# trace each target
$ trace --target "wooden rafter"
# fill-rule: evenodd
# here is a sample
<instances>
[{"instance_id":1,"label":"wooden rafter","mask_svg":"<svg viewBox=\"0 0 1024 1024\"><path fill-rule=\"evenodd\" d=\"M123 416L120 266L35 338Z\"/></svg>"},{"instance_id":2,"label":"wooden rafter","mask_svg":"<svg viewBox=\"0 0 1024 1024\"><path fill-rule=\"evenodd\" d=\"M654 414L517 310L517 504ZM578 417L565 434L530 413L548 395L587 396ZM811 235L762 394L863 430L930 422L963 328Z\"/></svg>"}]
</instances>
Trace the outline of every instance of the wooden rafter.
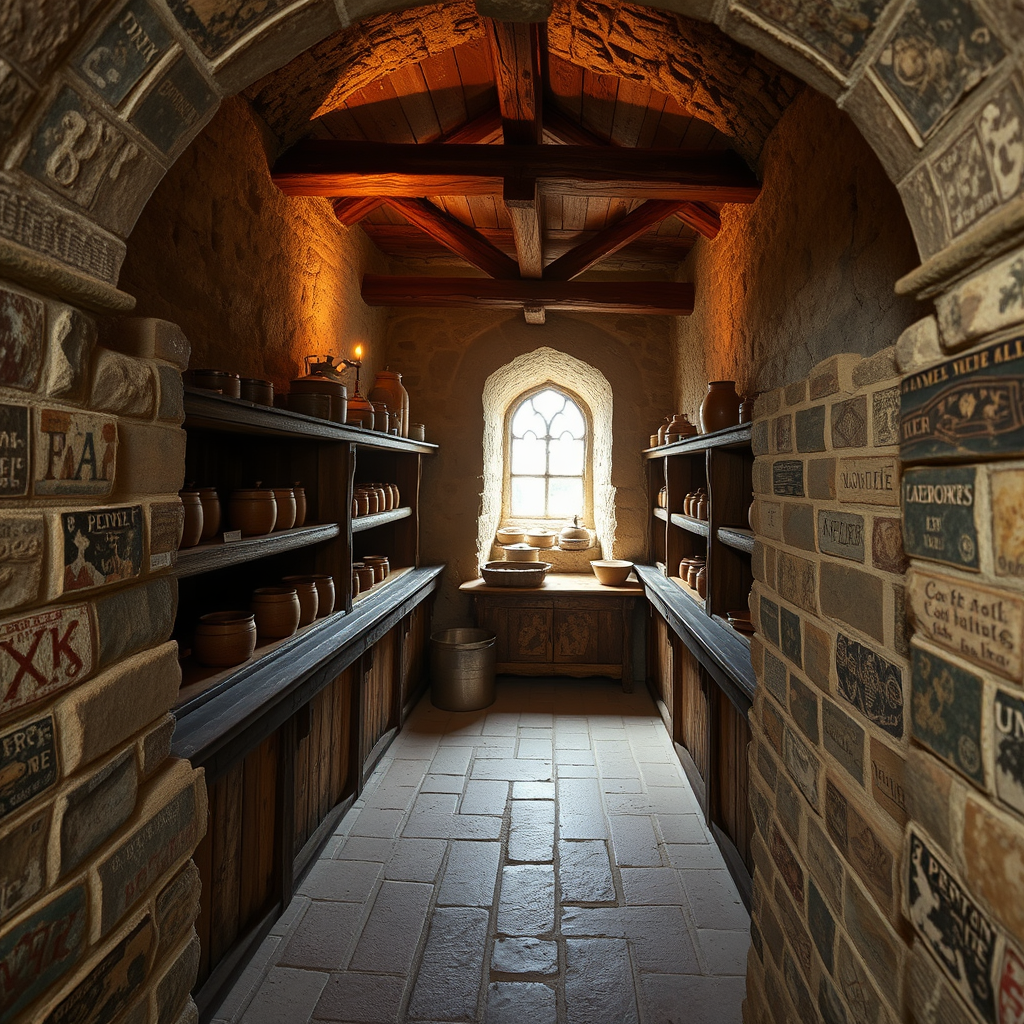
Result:
<instances>
[{"instance_id":1,"label":"wooden rafter","mask_svg":"<svg viewBox=\"0 0 1024 1024\"><path fill-rule=\"evenodd\" d=\"M638 282L593 282L520 280L516 281L479 278L417 277L387 277L365 275L362 284L362 300L370 305L463 308L542 308L572 311L687 315L693 312L694 286L686 283Z\"/></svg>"},{"instance_id":2,"label":"wooden rafter","mask_svg":"<svg viewBox=\"0 0 1024 1024\"><path fill-rule=\"evenodd\" d=\"M332 204L335 215L339 222L346 226L351 226L356 224L382 205L383 200L375 197L363 198L347 198L343 197L334 199Z\"/></svg>"}]
</instances>

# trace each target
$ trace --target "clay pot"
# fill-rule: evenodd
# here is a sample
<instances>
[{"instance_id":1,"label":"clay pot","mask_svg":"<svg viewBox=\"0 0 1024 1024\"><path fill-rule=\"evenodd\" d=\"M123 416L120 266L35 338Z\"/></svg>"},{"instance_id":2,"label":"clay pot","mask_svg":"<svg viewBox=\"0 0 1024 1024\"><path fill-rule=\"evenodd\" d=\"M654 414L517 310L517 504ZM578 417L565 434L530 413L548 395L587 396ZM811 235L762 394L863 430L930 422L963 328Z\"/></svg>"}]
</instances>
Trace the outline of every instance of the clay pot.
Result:
<instances>
[{"instance_id":1,"label":"clay pot","mask_svg":"<svg viewBox=\"0 0 1024 1024\"><path fill-rule=\"evenodd\" d=\"M739 423L744 423L751 422L753 417L753 409L756 396L748 395L742 399L739 409Z\"/></svg>"},{"instance_id":2,"label":"clay pot","mask_svg":"<svg viewBox=\"0 0 1024 1024\"><path fill-rule=\"evenodd\" d=\"M181 539L179 543L179 548L192 547L199 543L204 528L204 514L198 491L180 491L179 495L184 509L184 525Z\"/></svg>"},{"instance_id":3,"label":"clay pot","mask_svg":"<svg viewBox=\"0 0 1024 1024\"><path fill-rule=\"evenodd\" d=\"M299 528L305 524L307 512L307 505L305 489L296 482L293 488L296 506L296 512L294 526Z\"/></svg>"},{"instance_id":4,"label":"clay pot","mask_svg":"<svg viewBox=\"0 0 1024 1024\"><path fill-rule=\"evenodd\" d=\"M659 445L666 443L666 435L669 431L669 425L672 417L665 417L663 424L659 426L657 435Z\"/></svg>"},{"instance_id":5,"label":"clay pot","mask_svg":"<svg viewBox=\"0 0 1024 1024\"><path fill-rule=\"evenodd\" d=\"M361 562L353 563L359 583L359 592L363 593L369 590L374 586L375 580L375 574L373 568Z\"/></svg>"},{"instance_id":6,"label":"clay pot","mask_svg":"<svg viewBox=\"0 0 1024 1024\"><path fill-rule=\"evenodd\" d=\"M709 433L739 424L740 396L735 392L735 381L714 381L708 383L706 393L700 407L700 425L703 433Z\"/></svg>"},{"instance_id":7,"label":"clay pot","mask_svg":"<svg viewBox=\"0 0 1024 1024\"><path fill-rule=\"evenodd\" d=\"M313 574L306 578L314 582L317 591L318 601L317 618L322 618L331 614L334 609L336 598L336 591L333 577L329 574Z\"/></svg>"},{"instance_id":8,"label":"clay pot","mask_svg":"<svg viewBox=\"0 0 1024 1024\"><path fill-rule=\"evenodd\" d=\"M257 639L257 629L252 612L243 611L226 611L202 615L195 629L193 648L195 657L201 664L211 667L228 667L243 663L253 656Z\"/></svg>"},{"instance_id":9,"label":"clay pot","mask_svg":"<svg viewBox=\"0 0 1024 1024\"><path fill-rule=\"evenodd\" d=\"M357 570L353 565L351 583L351 592L353 598L359 595L360 591L360 585Z\"/></svg>"},{"instance_id":10,"label":"clay pot","mask_svg":"<svg viewBox=\"0 0 1024 1024\"><path fill-rule=\"evenodd\" d=\"M295 495L293 489L289 488L275 488L273 492L277 507L276 530L287 530L293 528L295 524L297 511Z\"/></svg>"},{"instance_id":11,"label":"clay pot","mask_svg":"<svg viewBox=\"0 0 1024 1024\"><path fill-rule=\"evenodd\" d=\"M370 495L364 490L360 489L355 492L354 500L357 510L355 514L358 516L364 516L370 514Z\"/></svg>"},{"instance_id":12,"label":"clay pot","mask_svg":"<svg viewBox=\"0 0 1024 1024\"><path fill-rule=\"evenodd\" d=\"M374 583L382 582L387 578L390 569L388 556L379 555L365 555L362 560L364 564L370 567L374 570Z\"/></svg>"},{"instance_id":13,"label":"clay pot","mask_svg":"<svg viewBox=\"0 0 1024 1024\"><path fill-rule=\"evenodd\" d=\"M696 512L696 518L707 521L708 517L708 501L706 495L702 494L698 500Z\"/></svg>"},{"instance_id":14,"label":"clay pot","mask_svg":"<svg viewBox=\"0 0 1024 1024\"><path fill-rule=\"evenodd\" d=\"M556 536L553 530L539 529L534 531L527 531L526 538L527 543L541 549L553 548L555 546Z\"/></svg>"},{"instance_id":15,"label":"clay pot","mask_svg":"<svg viewBox=\"0 0 1024 1024\"><path fill-rule=\"evenodd\" d=\"M410 422L409 418L410 404L409 394L401 382L402 378L400 373L386 369L376 373L373 387L368 396L372 402L384 402L392 418L391 427L397 426L399 436L406 437L410 436Z\"/></svg>"},{"instance_id":16,"label":"clay pot","mask_svg":"<svg viewBox=\"0 0 1024 1024\"><path fill-rule=\"evenodd\" d=\"M421 441L425 441L425 428L424 424L416 423L411 423L409 427L409 438L412 440Z\"/></svg>"},{"instance_id":17,"label":"clay pot","mask_svg":"<svg viewBox=\"0 0 1024 1024\"><path fill-rule=\"evenodd\" d=\"M200 540L208 540L214 537L220 530L222 517L220 500L216 488L210 487L202 487L198 491L203 513L203 528Z\"/></svg>"},{"instance_id":18,"label":"clay pot","mask_svg":"<svg viewBox=\"0 0 1024 1024\"><path fill-rule=\"evenodd\" d=\"M698 594L702 599L706 598L707 592L707 587L706 566L700 568L696 575L696 587Z\"/></svg>"},{"instance_id":19,"label":"clay pot","mask_svg":"<svg viewBox=\"0 0 1024 1024\"><path fill-rule=\"evenodd\" d=\"M194 386L198 388L219 391L227 397L240 398L240 375L216 369L195 369L192 374Z\"/></svg>"},{"instance_id":20,"label":"clay pot","mask_svg":"<svg viewBox=\"0 0 1024 1024\"><path fill-rule=\"evenodd\" d=\"M233 528L240 530L244 536L254 536L268 534L273 531L277 520L277 506L273 489L260 488L257 484L257 488L239 489L232 492L229 502L229 517Z\"/></svg>"},{"instance_id":21,"label":"clay pot","mask_svg":"<svg viewBox=\"0 0 1024 1024\"><path fill-rule=\"evenodd\" d=\"M658 435L654 434L649 436L649 447L656 447L660 442Z\"/></svg>"},{"instance_id":22,"label":"clay pot","mask_svg":"<svg viewBox=\"0 0 1024 1024\"><path fill-rule=\"evenodd\" d=\"M374 429L374 411L370 402L360 394L357 390L349 401L346 422L350 425L370 429Z\"/></svg>"},{"instance_id":23,"label":"clay pot","mask_svg":"<svg viewBox=\"0 0 1024 1024\"><path fill-rule=\"evenodd\" d=\"M573 525L563 527L559 534L559 541L590 541L590 534L588 529L580 525L578 516L574 516ZM663 503L659 503L664 507Z\"/></svg>"},{"instance_id":24,"label":"clay pot","mask_svg":"<svg viewBox=\"0 0 1024 1024\"><path fill-rule=\"evenodd\" d=\"M689 421L688 417L684 414L676 414L670 422L667 433L676 434L681 439L692 436L695 436L698 432L696 426Z\"/></svg>"},{"instance_id":25,"label":"clay pot","mask_svg":"<svg viewBox=\"0 0 1024 1024\"><path fill-rule=\"evenodd\" d=\"M374 424L373 429L385 433L389 433L390 423L390 416L385 402L370 401L374 414Z\"/></svg>"},{"instance_id":26,"label":"clay pot","mask_svg":"<svg viewBox=\"0 0 1024 1024\"><path fill-rule=\"evenodd\" d=\"M391 489L393 501L392 508L400 508L400 492L398 486L393 483L386 485Z\"/></svg>"},{"instance_id":27,"label":"clay pot","mask_svg":"<svg viewBox=\"0 0 1024 1024\"><path fill-rule=\"evenodd\" d=\"M352 501L351 515L353 519L358 518L360 513L359 508L359 501L354 495Z\"/></svg>"},{"instance_id":28,"label":"clay pot","mask_svg":"<svg viewBox=\"0 0 1024 1024\"><path fill-rule=\"evenodd\" d=\"M318 593L315 582L307 576L290 576L282 579L282 583L288 587L294 588L299 601L300 609L299 627L310 625L318 616Z\"/></svg>"},{"instance_id":29,"label":"clay pot","mask_svg":"<svg viewBox=\"0 0 1024 1024\"><path fill-rule=\"evenodd\" d=\"M294 392L288 395L288 407L291 411L322 419L331 419L331 396L326 394L298 392Z\"/></svg>"},{"instance_id":30,"label":"clay pot","mask_svg":"<svg viewBox=\"0 0 1024 1024\"><path fill-rule=\"evenodd\" d=\"M290 381L290 397L303 394L327 395L330 400L329 418L333 421L339 423L346 423L348 402L347 397L347 388L342 383L317 374L310 374ZM297 408L295 411L304 411Z\"/></svg>"},{"instance_id":31,"label":"clay pot","mask_svg":"<svg viewBox=\"0 0 1024 1024\"><path fill-rule=\"evenodd\" d=\"M265 639L280 639L293 635L298 627L301 615L301 606L296 590L292 587L268 587L255 590L252 597L252 607L259 637Z\"/></svg>"},{"instance_id":32,"label":"clay pot","mask_svg":"<svg viewBox=\"0 0 1024 1024\"><path fill-rule=\"evenodd\" d=\"M367 506L367 514L375 514L382 510L380 496L374 488L368 487L363 487L360 492L366 498Z\"/></svg>"},{"instance_id":33,"label":"clay pot","mask_svg":"<svg viewBox=\"0 0 1024 1024\"><path fill-rule=\"evenodd\" d=\"M240 397L246 401L267 406L274 406L274 387L272 382L265 380L253 378L241 378L240 383Z\"/></svg>"},{"instance_id":34,"label":"clay pot","mask_svg":"<svg viewBox=\"0 0 1024 1024\"><path fill-rule=\"evenodd\" d=\"M658 491L657 502L658 507L662 508L666 508L667 504L667 485L663 485Z\"/></svg>"}]
</instances>

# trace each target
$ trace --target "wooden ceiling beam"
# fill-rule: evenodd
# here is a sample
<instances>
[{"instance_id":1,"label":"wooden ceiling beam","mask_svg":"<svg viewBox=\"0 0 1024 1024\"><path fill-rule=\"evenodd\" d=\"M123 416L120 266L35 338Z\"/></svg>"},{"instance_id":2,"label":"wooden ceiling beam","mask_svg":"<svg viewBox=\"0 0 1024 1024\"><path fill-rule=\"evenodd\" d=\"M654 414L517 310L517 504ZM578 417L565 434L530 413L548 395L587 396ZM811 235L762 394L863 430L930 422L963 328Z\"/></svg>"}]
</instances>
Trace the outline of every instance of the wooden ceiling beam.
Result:
<instances>
[{"instance_id":1,"label":"wooden ceiling beam","mask_svg":"<svg viewBox=\"0 0 1024 1024\"><path fill-rule=\"evenodd\" d=\"M493 108L446 134L441 136L438 142L445 144L479 144L493 136L502 129L501 113Z\"/></svg>"},{"instance_id":2,"label":"wooden ceiling beam","mask_svg":"<svg viewBox=\"0 0 1024 1024\"><path fill-rule=\"evenodd\" d=\"M502 120L505 145L541 144L541 73L538 25L497 21L485 19L484 24L489 47Z\"/></svg>"},{"instance_id":3,"label":"wooden ceiling beam","mask_svg":"<svg viewBox=\"0 0 1024 1024\"><path fill-rule=\"evenodd\" d=\"M494 246L475 230L423 199L389 197L384 203L446 247L494 278L515 279L519 277L520 270L518 264Z\"/></svg>"},{"instance_id":4,"label":"wooden ceiling beam","mask_svg":"<svg viewBox=\"0 0 1024 1024\"><path fill-rule=\"evenodd\" d=\"M650 200L619 220L600 231L593 237L551 263L545 270L543 279L566 281L573 279L663 221L678 210L680 202Z\"/></svg>"},{"instance_id":5,"label":"wooden ceiling beam","mask_svg":"<svg viewBox=\"0 0 1024 1024\"><path fill-rule=\"evenodd\" d=\"M542 232L539 214L539 199L536 181L519 182L506 179L502 197L511 223L514 242L521 278L539 280L543 275L543 251Z\"/></svg>"},{"instance_id":6,"label":"wooden ceiling beam","mask_svg":"<svg viewBox=\"0 0 1024 1024\"><path fill-rule=\"evenodd\" d=\"M388 277L365 275L362 284L362 300L372 306L468 308L539 308L586 312L634 313L662 315L688 315L693 312L694 286L688 283L638 282L586 282L521 280L517 281L476 278L420 277Z\"/></svg>"},{"instance_id":7,"label":"wooden ceiling beam","mask_svg":"<svg viewBox=\"0 0 1024 1024\"><path fill-rule=\"evenodd\" d=\"M332 204L335 215L339 222L346 226L354 226L384 203L382 199L370 197L366 198L343 197L334 199Z\"/></svg>"},{"instance_id":8,"label":"wooden ceiling beam","mask_svg":"<svg viewBox=\"0 0 1024 1024\"><path fill-rule=\"evenodd\" d=\"M536 180L542 192L569 191L577 195L713 202L754 202L761 186L742 160L732 151L693 151L534 145L498 146L451 144L386 144L310 139L300 142L277 161L271 177L284 194L338 196L409 196L495 194L503 192L505 179L521 182Z\"/></svg>"}]
</instances>

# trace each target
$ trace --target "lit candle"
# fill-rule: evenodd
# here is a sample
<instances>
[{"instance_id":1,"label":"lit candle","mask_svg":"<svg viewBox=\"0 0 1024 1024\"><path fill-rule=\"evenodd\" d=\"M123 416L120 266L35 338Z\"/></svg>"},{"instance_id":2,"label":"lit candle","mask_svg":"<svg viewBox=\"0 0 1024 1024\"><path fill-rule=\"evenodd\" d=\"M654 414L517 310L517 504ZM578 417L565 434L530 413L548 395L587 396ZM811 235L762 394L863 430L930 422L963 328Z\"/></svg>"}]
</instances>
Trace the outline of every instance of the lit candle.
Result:
<instances>
[{"instance_id":1,"label":"lit candle","mask_svg":"<svg viewBox=\"0 0 1024 1024\"><path fill-rule=\"evenodd\" d=\"M363 352L363 345L359 344L355 346L354 353L355 360L361 360Z\"/></svg>"}]
</instances>

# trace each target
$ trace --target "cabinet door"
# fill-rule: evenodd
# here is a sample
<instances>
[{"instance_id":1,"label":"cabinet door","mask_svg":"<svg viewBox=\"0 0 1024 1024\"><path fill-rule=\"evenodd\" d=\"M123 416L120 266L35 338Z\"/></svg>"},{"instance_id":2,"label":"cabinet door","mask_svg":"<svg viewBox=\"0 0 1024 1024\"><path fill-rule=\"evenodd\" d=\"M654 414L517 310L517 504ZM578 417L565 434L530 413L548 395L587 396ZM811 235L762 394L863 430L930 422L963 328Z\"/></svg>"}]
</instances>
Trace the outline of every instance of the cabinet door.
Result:
<instances>
[{"instance_id":1,"label":"cabinet door","mask_svg":"<svg viewBox=\"0 0 1024 1024\"><path fill-rule=\"evenodd\" d=\"M606 665L620 664L622 660L622 608L617 607L559 607L554 610L553 622L554 630L554 662L559 663Z\"/></svg>"},{"instance_id":2,"label":"cabinet door","mask_svg":"<svg viewBox=\"0 0 1024 1024\"><path fill-rule=\"evenodd\" d=\"M494 632L496 638L496 660L500 663L550 663L552 659L552 601L526 598L511 600L489 597L480 597L477 602L478 620L481 627Z\"/></svg>"}]
</instances>

